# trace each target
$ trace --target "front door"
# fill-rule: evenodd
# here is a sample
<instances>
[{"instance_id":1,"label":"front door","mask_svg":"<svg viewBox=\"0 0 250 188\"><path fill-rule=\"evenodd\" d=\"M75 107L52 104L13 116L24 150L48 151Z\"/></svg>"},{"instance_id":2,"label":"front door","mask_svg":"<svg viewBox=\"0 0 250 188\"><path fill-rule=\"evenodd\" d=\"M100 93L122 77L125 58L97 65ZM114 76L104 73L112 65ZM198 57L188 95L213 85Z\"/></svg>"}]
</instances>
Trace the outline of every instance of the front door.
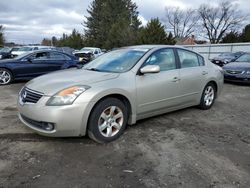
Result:
<instances>
[{"instance_id":1,"label":"front door","mask_svg":"<svg viewBox=\"0 0 250 188\"><path fill-rule=\"evenodd\" d=\"M179 69L177 69L175 55L173 49L168 48L162 49L155 52L149 57L143 65L143 67L147 65L160 65L160 72L158 73L139 75L136 76L137 98L137 115L141 115L154 112L154 111L158 111L176 106L179 102L178 99L180 87L179 84Z\"/></svg>"}]
</instances>

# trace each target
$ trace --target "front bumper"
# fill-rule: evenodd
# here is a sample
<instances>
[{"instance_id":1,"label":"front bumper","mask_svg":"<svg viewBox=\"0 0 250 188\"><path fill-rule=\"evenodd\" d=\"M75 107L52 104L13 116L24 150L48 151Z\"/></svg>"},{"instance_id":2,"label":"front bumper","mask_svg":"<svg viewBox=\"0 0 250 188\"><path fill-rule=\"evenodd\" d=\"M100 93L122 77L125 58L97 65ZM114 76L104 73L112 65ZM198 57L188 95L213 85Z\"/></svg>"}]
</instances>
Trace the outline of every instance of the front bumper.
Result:
<instances>
[{"instance_id":1,"label":"front bumper","mask_svg":"<svg viewBox=\"0 0 250 188\"><path fill-rule=\"evenodd\" d=\"M88 107L89 103L83 103L79 104L75 103L71 105L61 106L47 106L45 105L49 98L44 96L35 104L29 103L22 105L18 102L19 117L22 122L27 126L39 134L47 136L56 137L62 137L85 136L86 131L88 115L85 116L85 112L88 114ZM50 131L43 129L36 125L42 122L52 123L54 125L54 129Z\"/></svg>"},{"instance_id":2,"label":"front bumper","mask_svg":"<svg viewBox=\"0 0 250 188\"><path fill-rule=\"evenodd\" d=\"M244 83L250 83L250 75L232 75L224 74L224 80L229 82Z\"/></svg>"}]
</instances>

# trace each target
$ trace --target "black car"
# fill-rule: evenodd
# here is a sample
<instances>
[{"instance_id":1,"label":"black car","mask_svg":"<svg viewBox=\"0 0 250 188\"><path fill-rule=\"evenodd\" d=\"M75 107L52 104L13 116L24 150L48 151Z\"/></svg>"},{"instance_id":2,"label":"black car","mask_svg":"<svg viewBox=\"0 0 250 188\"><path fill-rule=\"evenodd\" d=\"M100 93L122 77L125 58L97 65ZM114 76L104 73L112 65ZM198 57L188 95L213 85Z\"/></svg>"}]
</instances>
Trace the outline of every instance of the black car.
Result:
<instances>
[{"instance_id":1,"label":"black car","mask_svg":"<svg viewBox=\"0 0 250 188\"><path fill-rule=\"evenodd\" d=\"M229 63L223 67L224 71L224 75L225 81L238 82L250 83L250 53L245 53L245 54L241 56L233 62Z\"/></svg>"},{"instance_id":2,"label":"black car","mask_svg":"<svg viewBox=\"0 0 250 188\"><path fill-rule=\"evenodd\" d=\"M71 56L65 53L60 52L51 50L41 50L33 52L26 54L24 54L13 59L5 60L0 60L0 85L5 85L10 83L14 80L23 79L30 79L50 72L65 69L76 67L77 67L78 63L78 62L74 56Z\"/></svg>"},{"instance_id":3,"label":"black car","mask_svg":"<svg viewBox=\"0 0 250 188\"><path fill-rule=\"evenodd\" d=\"M16 47L11 48L7 47L0 49L0 61L2 59L6 59L14 57L12 56L12 52L18 50L16 49L20 49Z\"/></svg>"},{"instance_id":4,"label":"black car","mask_svg":"<svg viewBox=\"0 0 250 188\"><path fill-rule=\"evenodd\" d=\"M233 52L235 53L229 52L224 52L226 53L221 53L218 57L214 57L211 61L213 63L217 65L222 67L223 66L228 63L234 61L242 55L245 53L243 52Z\"/></svg>"}]
</instances>

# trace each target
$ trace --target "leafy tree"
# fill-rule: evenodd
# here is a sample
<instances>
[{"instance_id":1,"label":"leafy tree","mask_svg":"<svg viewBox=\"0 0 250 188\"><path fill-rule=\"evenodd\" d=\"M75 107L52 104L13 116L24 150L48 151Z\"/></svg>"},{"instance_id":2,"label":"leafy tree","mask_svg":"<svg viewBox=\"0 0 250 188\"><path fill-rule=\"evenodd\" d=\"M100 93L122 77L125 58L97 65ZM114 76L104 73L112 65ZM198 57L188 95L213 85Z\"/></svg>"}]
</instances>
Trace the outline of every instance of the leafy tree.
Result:
<instances>
[{"instance_id":1,"label":"leafy tree","mask_svg":"<svg viewBox=\"0 0 250 188\"><path fill-rule=\"evenodd\" d=\"M143 44L173 44L173 36L171 32L168 36L167 33L165 31L164 27L161 22L160 22L158 18L154 18L156 19L151 19L144 28L141 29L140 36L140 42Z\"/></svg>"},{"instance_id":2,"label":"leafy tree","mask_svg":"<svg viewBox=\"0 0 250 188\"><path fill-rule=\"evenodd\" d=\"M73 48L78 49L79 49L83 47L83 38L81 34L77 31L74 28L72 32L70 35L68 35L64 33L62 37L60 39L56 39L56 37L52 37L53 46L54 45L59 47L66 46Z\"/></svg>"},{"instance_id":3,"label":"leafy tree","mask_svg":"<svg viewBox=\"0 0 250 188\"><path fill-rule=\"evenodd\" d=\"M51 39L52 46L58 45L57 44L58 40L57 39L54 35Z\"/></svg>"},{"instance_id":4,"label":"leafy tree","mask_svg":"<svg viewBox=\"0 0 250 188\"><path fill-rule=\"evenodd\" d=\"M46 38L44 38L41 43L41 45L47 46L51 46L51 40Z\"/></svg>"},{"instance_id":5,"label":"leafy tree","mask_svg":"<svg viewBox=\"0 0 250 188\"><path fill-rule=\"evenodd\" d=\"M87 20L84 22L85 28L86 26L85 33L85 44L89 46L94 46L109 49L126 45L130 45L138 43L137 38L140 24L141 24L138 18L137 5L130 0L115 0L117 1L109 0L94 0L89 7L88 12L90 16L86 17Z\"/></svg>"},{"instance_id":6,"label":"leafy tree","mask_svg":"<svg viewBox=\"0 0 250 188\"><path fill-rule=\"evenodd\" d=\"M242 42L250 42L250 24L249 24L247 25L246 25L242 32L241 36Z\"/></svg>"},{"instance_id":7,"label":"leafy tree","mask_svg":"<svg viewBox=\"0 0 250 188\"><path fill-rule=\"evenodd\" d=\"M2 25L0 25L0 46L4 46L4 42L5 42L3 31L4 29Z\"/></svg>"},{"instance_id":8,"label":"leafy tree","mask_svg":"<svg viewBox=\"0 0 250 188\"><path fill-rule=\"evenodd\" d=\"M242 39L240 34L236 33L238 32L231 31L231 32L225 35L222 39L221 43L234 43L241 42L241 38Z\"/></svg>"}]
</instances>

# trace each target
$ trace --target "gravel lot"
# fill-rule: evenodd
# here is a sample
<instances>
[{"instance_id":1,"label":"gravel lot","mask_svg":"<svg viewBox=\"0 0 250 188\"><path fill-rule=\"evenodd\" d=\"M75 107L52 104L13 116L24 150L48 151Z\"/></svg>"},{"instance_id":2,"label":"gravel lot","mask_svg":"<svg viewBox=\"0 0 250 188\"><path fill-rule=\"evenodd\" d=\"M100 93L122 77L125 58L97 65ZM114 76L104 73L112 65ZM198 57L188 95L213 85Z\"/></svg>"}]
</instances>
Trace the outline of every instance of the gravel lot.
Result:
<instances>
[{"instance_id":1,"label":"gravel lot","mask_svg":"<svg viewBox=\"0 0 250 188\"><path fill-rule=\"evenodd\" d=\"M124 135L115 142L103 145L96 143L87 138L46 138L33 133L20 122L17 117L16 104L17 94L24 83L16 83L8 86L0 87L0 187L108 187L153 187L188 187L192 188L211 187L250 187L250 87L237 85L225 84L223 92L211 110L204 111L194 108L190 108L141 121L133 126L129 126Z\"/></svg>"}]
</instances>

